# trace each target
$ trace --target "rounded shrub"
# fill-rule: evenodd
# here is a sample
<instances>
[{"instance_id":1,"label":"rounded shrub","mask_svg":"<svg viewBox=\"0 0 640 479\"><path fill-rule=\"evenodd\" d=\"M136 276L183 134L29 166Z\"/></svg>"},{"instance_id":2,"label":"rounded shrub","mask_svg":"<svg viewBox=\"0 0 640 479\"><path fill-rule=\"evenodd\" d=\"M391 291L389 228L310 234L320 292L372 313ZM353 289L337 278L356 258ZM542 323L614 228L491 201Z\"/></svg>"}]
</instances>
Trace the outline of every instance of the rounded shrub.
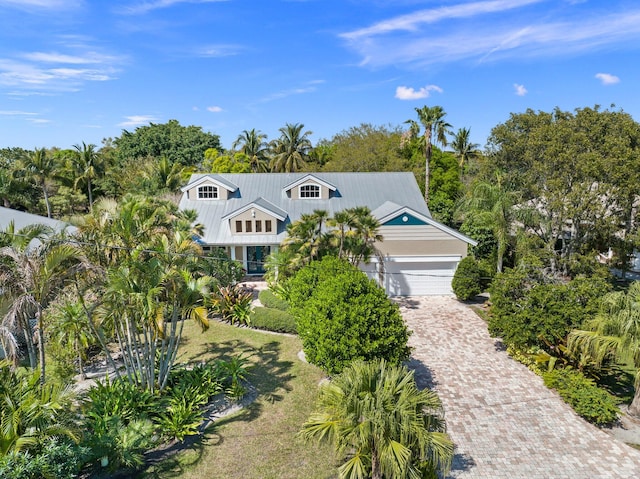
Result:
<instances>
[{"instance_id":1,"label":"rounded shrub","mask_svg":"<svg viewBox=\"0 0 640 479\"><path fill-rule=\"evenodd\" d=\"M289 305L285 300L280 298L269 289L265 289L260 292L258 297L263 306L267 308L271 308L283 311L288 311Z\"/></svg>"},{"instance_id":2,"label":"rounded shrub","mask_svg":"<svg viewBox=\"0 0 640 479\"><path fill-rule=\"evenodd\" d=\"M313 262L300 270L289 283L292 312L296 320L298 330L307 359L330 374L337 374L354 360L385 359L392 363L398 363L408 358L410 350L407 344L409 333L396 304L389 300L384 290L357 268L347 262L334 257L326 257L321 261Z\"/></svg>"},{"instance_id":3,"label":"rounded shrub","mask_svg":"<svg viewBox=\"0 0 640 479\"><path fill-rule=\"evenodd\" d=\"M466 301L475 297L483 291L483 269L476 259L470 255L461 260L457 268L452 281L452 289L458 299L462 301Z\"/></svg>"}]
</instances>

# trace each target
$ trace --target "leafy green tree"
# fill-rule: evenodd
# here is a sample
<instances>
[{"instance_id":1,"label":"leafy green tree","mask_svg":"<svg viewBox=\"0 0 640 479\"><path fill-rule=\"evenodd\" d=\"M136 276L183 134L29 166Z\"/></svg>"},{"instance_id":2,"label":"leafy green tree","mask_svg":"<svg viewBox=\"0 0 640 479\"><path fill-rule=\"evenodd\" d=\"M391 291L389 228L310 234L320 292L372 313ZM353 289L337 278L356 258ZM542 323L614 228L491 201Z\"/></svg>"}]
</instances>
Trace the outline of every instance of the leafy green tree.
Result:
<instances>
[{"instance_id":1,"label":"leafy green tree","mask_svg":"<svg viewBox=\"0 0 640 479\"><path fill-rule=\"evenodd\" d=\"M287 284L289 291L289 300L307 359L331 374L338 373L355 359L371 360L377 358L384 358L394 364L407 359L410 352L407 343L409 333L396 305L387 298L385 291L356 267L338 258L328 256L319 261L315 261L300 270Z\"/></svg>"},{"instance_id":2,"label":"leafy green tree","mask_svg":"<svg viewBox=\"0 0 640 479\"><path fill-rule=\"evenodd\" d=\"M251 170L253 173L262 172L267 172L269 160L268 155L268 145L265 140L268 137L259 130L252 129L248 131L244 130L233 143L232 148L236 149L240 147L239 151L248 157Z\"/></svg>"},{"instance_id":3,"label":"leafy green tree","mask_svg":"<svg viewBox=\"0 0 640 479\"><path fill-rule=\"evenodd\" d=\"M339 454L346 457L346 461L339 467L339 478L344 479L373 479L411 477L438 477L437 473L446 474L453 458L453 445L447 434L442 406L436 393L427 389L418 390L413 373L404 367L390 364L384 360L375 360L368 363L358 361L349 366L339 375L321 387L316 410L303 425L301 436L307 439L317 439L331 442Z\"/></svg>"},{"instance_id":4,"label":"leafy green tree","mask_svg":"<svg viewBox=\"0 0 640 479\"><path fill-rule=\"evenodd\" d=\"M49 192L50 184L56 172L57 164L54 159L45 148L36 149L32 152L27 153L22 160L22 165L26 173L42 190L47 211L47 215L50 219L52 216L51 207L49 199Z\"/></svg>"},{"instance_id":5,"label":"leafy green tree","mask_svg":"<svg viewBox=\"0 0 640 479\"><path fill-rule=\"evenodd\" d=\"M214 149L210 149L205 152L205 160L203 166L204 169L213 173L250 173L252 169L250 158L245 154L241 152L221 153Z\"/></svg>"},{"instance_id":6,"label":"leafy green tree","mask_svg":"<svg viewBox=\"0 0 640 479\"><path fill-rule=\"evenodd\" d=\"M303 132L304 124L292 124L288 123L279 129L281 136L271 142L270 147L272 157L270 166L272 172L291 172L300 171L305 165L312 147L311 142L308 137L313 133L309 130Z\"/></svg>"},{"instance_id":7,"label":"leafy green tree","mask_svg":"<svg viewBox=\"0 0 640 479\"><path fill-rule=\"evenodd\" d=\"M633 282L627 292L611 292L603 298L601 310L591 319L585 322L582 328L572 331L569 335L568 346L570 350L577 351L588 355L600 366L609 360L624 364L632 363L636 368L635 393L628 412L635 416L640 416L640 281Z\"/></svg>"},{"instance_id":8,"label":"leafy green tree","mask_svg":"<svg viewBox=\"0 0 640 479\"><path fill-rule=\"evenodd\" d=\"M527 230L539 236L556 259L550 267L560 266L564 271L573 254L586 254L594 250L606 251L615 242L615 238L632 236L635 212L632 206L640 179L640 125L628 114L622 111L602 110L597 106L568 112L557 108L550 112L528 110L524 113L512 114L506 122L495 127L491 132L487 162L505 175L505 182L522 193L522 202L535 208L537 219L526 224Z\"/></svg>"},{"instance_id":9,"label":"leafy green tree","mask_svg":"<svg viewBox=\"0 0 640 479\"><path fill-rule=\"evenodd\" d=\"M447 136L450 132L451 125L444 120L446 114L441 106L434 106L432 107L424 106L421 108L414 108L418 116L418 123L414 120L409 120L405 123L409 123L408 139L417 141L421 149L424 153L425 163L425 202L429 205L430 166L433 144L435 142L439 143L443 146L447 146ZM421 135L421 128L423 132Z\"/></svg>"},{"instance_id":10,"label":"leafy green tree","mask_svg":"<svg viewBox=\"0 0 640 479\"><path fill-rule=\"evenodd\" d=\"M410 168L400 149L401 129L364 123L358 126L351 127L336 134L329 140L325 140L313 150L319 152L322 147L327 151L326 160L316 160L315 163L325 171L356 172L383 171L404 171Z\"/></svg>"},{"instance_id":11,"label":"leafy green tree","mask_svg":"<svg viewBox=\"0 0 640 479\"><path fill-rule=\"evenodd\" d=\"M458 300L468 301L482 292L487 281L483 281L483 277L484 271L476 259L470 255L461 260L457 267L452 280L452 288Z\"/></svg>"},{"instance_id":12,"label":"leafy green tree","mask_svg":"<svg viewBox=\"0 0 640 479\"><path fill-rule=\"evenodd\" d=\"M176 120L170 120L166 123L162 124L149 123L149 125L136 128L134 132L123 130L122 135L114 140L117 150L117 157L121 163L125 163L133 167L134 161L140 158L152 157L159 158L166 157L171 164L179 163L185 166L197 166L203 161L205 151L210 148L221 150L219 135L204 132L201 127L193 126L183 126Z\"/></svg>"}]
</instances>

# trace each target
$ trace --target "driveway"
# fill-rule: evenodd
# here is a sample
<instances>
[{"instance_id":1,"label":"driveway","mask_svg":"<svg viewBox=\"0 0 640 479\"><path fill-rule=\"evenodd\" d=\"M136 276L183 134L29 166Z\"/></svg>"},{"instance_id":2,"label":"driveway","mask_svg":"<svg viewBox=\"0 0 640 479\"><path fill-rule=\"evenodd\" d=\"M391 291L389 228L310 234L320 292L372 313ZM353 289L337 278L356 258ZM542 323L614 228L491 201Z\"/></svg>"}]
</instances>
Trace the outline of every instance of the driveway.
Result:
<instances>
[{"instance_id":1,"label":"driveway","mask_svg":"<svg viewBox=\"0 0 640 479\"><path fill-rule=\"evenodd\" d=\"M544 386L542 379L508 356L497 341L489 336L486 325L469 307L449 297L418 297L400 300L402 314L413 332L409 343L414 347L412 362L419 385L435 387L444 405L449 434L456 445L456 452L450 477L476 479L555 479L640 478L640 452L617 440L581 419L555 393Z\"/></svg>"}]
</instances>

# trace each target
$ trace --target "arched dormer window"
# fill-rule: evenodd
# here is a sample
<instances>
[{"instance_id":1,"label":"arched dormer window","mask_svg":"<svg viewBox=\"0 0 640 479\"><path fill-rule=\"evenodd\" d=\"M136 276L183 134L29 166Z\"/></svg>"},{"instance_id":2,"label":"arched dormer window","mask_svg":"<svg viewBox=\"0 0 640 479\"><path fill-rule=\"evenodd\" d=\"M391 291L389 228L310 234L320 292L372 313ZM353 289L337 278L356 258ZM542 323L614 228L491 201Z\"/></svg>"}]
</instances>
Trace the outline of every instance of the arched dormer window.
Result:
<instances>
[{"instance_id":1,"label":"arched dormer window","mask_svg":"<svg viewBox=\"0 0 640 479\"><path fill-rule=\"evenodd\" d=\"M320 186L316 184L304 184L299 187L299 196L302 200L302 198L320 198L321 194Z\"/></svg>"},{"instance_id":2,"label":"arched dormer window","mask_svg":"<svg viewBox=\"0 0 640 479\"><path fill-rule=\"evenodd\" d=\"M197 195L198 199L218 199L218 187L211 185L204 185L197 188Z\"/></svg>"}]
</instances>

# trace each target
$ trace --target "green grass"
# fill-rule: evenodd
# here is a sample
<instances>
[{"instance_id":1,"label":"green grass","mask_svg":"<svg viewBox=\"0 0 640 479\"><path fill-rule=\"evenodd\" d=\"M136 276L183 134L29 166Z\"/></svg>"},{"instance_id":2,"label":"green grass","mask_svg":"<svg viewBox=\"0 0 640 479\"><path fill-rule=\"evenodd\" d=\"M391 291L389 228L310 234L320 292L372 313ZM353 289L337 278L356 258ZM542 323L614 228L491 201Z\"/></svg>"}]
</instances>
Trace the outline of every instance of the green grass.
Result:
<instances>
[{"instance_id":1,"label":"green grass","mask_svg":"<svg viewBox=\"0 0 640 479\"><path fill-rule=\"evenodd\" d=\"M185 325L185 340L182 345L180 361L206 360L212 358L226 359L241 353L250 360L250 382L258 391L257 399L238 413L221 419L209 428L203 438L191 447L157 465L149 467L139 478L222 479L244 478L277 479L299 478L320 479L337 477L337 460L329 446L303 442L295 436L314 407L318 383L324 375L318 368L300 361L297 357L301 344L299 338L276 335L214 322L206 333L202 333L190 322Z\"/></svg>"}]
</instances>

